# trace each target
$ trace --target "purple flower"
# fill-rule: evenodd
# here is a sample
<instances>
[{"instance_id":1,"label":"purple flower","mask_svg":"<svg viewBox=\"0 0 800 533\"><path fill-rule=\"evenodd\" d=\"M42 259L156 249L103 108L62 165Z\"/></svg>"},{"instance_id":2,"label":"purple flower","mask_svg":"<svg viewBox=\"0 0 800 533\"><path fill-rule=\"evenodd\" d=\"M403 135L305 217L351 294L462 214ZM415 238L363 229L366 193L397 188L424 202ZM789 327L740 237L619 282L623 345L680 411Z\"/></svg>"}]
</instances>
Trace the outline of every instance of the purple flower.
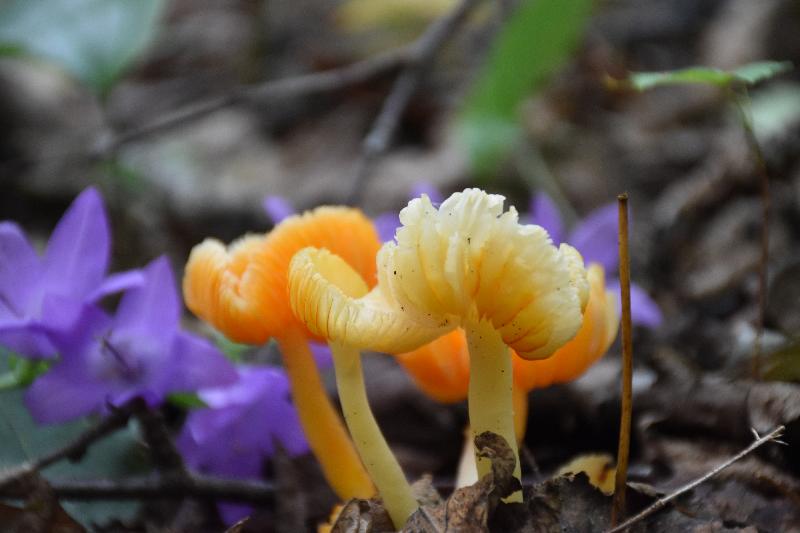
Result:
<instances>
[{"instance_id":1,"label":"purple flower","mask_svg":"<svg viewBox=\"0 0 800 533\"><path fill-rule=\"evenodd\" d=\"M378 215L372 220L375 226L381 241L386 242L393 240L397 229L401 226L398 212L389 211ZM434 205L440 204L443 200L441 192L433 185L429 181L422 180L415 183L411 190L410 199L416 198L426 194Z\"/></svg>"},{"instance_id":2,"label":"purple flower","mask_svg":"<svg viewBox=\"0 0 800 533\"><path fill-rule=\"evenodd\" d=\"M547 230L556 245L566 241L580 251L587 264L592 262L601 264L608 275L616 271L619 265L618 248L618 211L615 203L603 206L591 212L575 226L565 239L562 219L557 207L551 198L543 193L538 193L531 198L530 209L525 222L541 226ZM631 283L631 307L633 323L647 327L654 328L660 325L663 317L657 304L640 286ZM619 279L611 279L608 283L608 289L619 295Z\"/></svg>"},{"instance_id":3,"label":"purple flower","mask_svg":"<svg viewBox=\"0 0 800 533\"><path fill-rule=\"evenodd\" d=\"M172 273L166 259L162 257L150 263L144 270L144 284L124 293L114 317L110 316L95 306L58 295L46 295L42 305L43 321L48 324L46 334L61 357L54 366L31 385L25 396L25 402L34 418L39 423L63 422L83 415L106 411L109 405L119 406L136 397L141 397L151 406L157 406L171 392L194 391L200 388L227 384L236 380L236 371L219 351L206 340L179 330L181 307Z\"/></svg>"},{"instance_id":4,"label":"purple flower","mask_svg":"<svg viewBox=\"0 0 800 533\"><path fill-rule=\"evenodd\" d=\"M57 352L45 333L48 325L42 314L43 302L50 296L79 303L96 301L109 294L142 284L142 274L136 270L106 277L110 252L109 226L100 195L94 188L88 188L78 196L60 220L52 234L43 257L39 257L19 227L11 222L0 222L0 344L22 355L34 358L54 358Z\"/></svg>"},{"instance_id":5,"label":"purple flower","mask_svg":"<svg viewBox=\"0 0 800 533\"><path fill-rule=\"evenodd\" d=\"M203 390L198 396L210 407L193 411L189 416L178 440L178 446L189 466L199 471L218 476L242 479L257 479L261 477L263 459L272 456L278 444L292 455L304 454L308 449L297 413L289 398L289 385L286 375L279 369L268 367L239 367L239 381L227 387ZM225 524L231 524L252 512L247 505L220 504L219 509Z\"/></svg>"},{"instance_id":6,"label":"purple flower","mask_svg":"<svg viewBox=\"0 0 800 533\"><path fill-rule=\"evenodd\" d=\"M264 198L262 205L266 213L273 223L273 225L276 225L286 218L296 213L296 211L290 202L285 197L277 195L270 195Z\"/></svg>"}]
</instances>

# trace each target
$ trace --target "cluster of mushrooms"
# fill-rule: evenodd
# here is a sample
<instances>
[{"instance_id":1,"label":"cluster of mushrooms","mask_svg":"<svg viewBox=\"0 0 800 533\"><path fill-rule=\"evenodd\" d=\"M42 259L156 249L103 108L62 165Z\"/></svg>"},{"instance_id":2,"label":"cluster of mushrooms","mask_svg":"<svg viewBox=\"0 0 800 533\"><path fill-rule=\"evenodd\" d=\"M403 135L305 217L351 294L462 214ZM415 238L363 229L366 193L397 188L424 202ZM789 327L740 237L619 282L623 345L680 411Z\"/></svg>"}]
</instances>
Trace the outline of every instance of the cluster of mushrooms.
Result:
<instances>
[{"instance_id":1,"label":"cluster of mushrooms","mask_svg":"<svg viewBox=\"0 0 800 533\"><path fill-rule=\"evenodd\" d=\"M472 434L490 431L504 437L514 452L525 431L528 390L575 378L606 351L616 335L618 320L614 297L605 291L603 269L595 264L586 269L579 253L569 245L554 247L546 231L539 226L519 224L516 209L503 210L504 197L469 188L434 206L426 195L412 200L401 212L395 240L382 245L370 220L355 208L323 207L286 219L265 235L248 235L228 246L209 239L193 249L183 282L187 307L234 341L261 344L273 338L278 342L292 387L292 394L307 438L329 484L341 499L369 498L379 494L395 526L399 529L419 506L402 471L374 419L366 395L360 357L361 350L394 354L425 392L439 400L453 402L467 398ZM326 340L332 349L338 391L347 428L326 393L307 342ZM477 478L490 471L489 462L479 458L471 464ZM521 475L518 460L515 475Z\"/></svg>"}]
</instances>

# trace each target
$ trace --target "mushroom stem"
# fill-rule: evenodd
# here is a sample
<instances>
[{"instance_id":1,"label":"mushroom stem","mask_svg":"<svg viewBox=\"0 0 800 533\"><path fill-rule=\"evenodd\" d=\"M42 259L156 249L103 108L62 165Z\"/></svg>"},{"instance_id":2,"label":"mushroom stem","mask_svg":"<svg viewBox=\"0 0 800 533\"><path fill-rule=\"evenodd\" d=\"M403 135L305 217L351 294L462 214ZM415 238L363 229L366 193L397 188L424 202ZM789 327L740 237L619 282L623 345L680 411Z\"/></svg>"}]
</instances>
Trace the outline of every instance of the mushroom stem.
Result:
<instances>
[{"instance_id":1,"label":"mushroom stem","mask_svg":"<svg viewBox=\"0 0 800 533\"><path fill-rule=\"evenodd\" d=\"M517 479L522 479L514 425L512 390L513 384L511 354L499 333L489 321L477 321L473 320L466 323L465 327L470 357L470 378L468 398L469 417L474 436L489 430L505 439L512 450L516 460L514 474ZM490 461L476 456L478 475L480 479L492 470ZM512 502L522 502L522 494L518 491L505 500Z\"/></svg>"},{"instance_id":2,"label":"mushroom stem","mask_svg":"<svg viewBox=\"0 0 800 533\"><path fill-rule=\"evenodd\" d=\"M307 340L299 330L290 329L278 341L283 354L285 367L291 384L292 398L311 449L319 462L325 478L339 498L346 500L353 498L367 499L375 495L375 489L371 480L365 469L342 421L325 390Z\"/></svg>"},{"instance_id":3,"label":"mushroom stem","mask_svg":"<svg viewBox=\"0 0 800 533\"><path fill-rule=\"evenodd\" d=\"M526 432L528 409L529 404L528 393L522 386L518 385L515 380L513 385L512 396L514 425L516 440L518 445L522 443Z\"/></svg>"},{"instance_id":4,"label":"mushroom stem","mask_svg":"<svg viewBox=\"0 0 800 533\"><path fill-rule=\"evenodd\" d=\"M419 507L413 495L410 486L381 432L375 420L367 399L359 350L336 342L331 342L337 385L345 419L357 449L383 500L384 505L396 528L402 528L409 516Z\"/></svg>"}]
</instances>

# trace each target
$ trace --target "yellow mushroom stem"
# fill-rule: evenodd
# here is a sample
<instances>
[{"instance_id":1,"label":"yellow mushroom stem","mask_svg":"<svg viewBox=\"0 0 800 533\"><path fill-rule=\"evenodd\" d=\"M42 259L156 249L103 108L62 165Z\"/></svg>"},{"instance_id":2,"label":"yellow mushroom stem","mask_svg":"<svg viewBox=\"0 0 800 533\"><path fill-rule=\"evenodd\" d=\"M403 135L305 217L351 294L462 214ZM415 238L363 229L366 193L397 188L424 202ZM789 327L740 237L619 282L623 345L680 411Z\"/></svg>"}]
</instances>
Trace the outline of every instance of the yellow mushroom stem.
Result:
<instances>
[{"instance_id":1,"label":"yellow mushroom stem","mask_svg":"<svg viewBox=\"0 0 800 533\"><path fill-rule=\"evenodd\" d=\"M331 342L337 385L344 416L356 447L369 473L377 486L385 507L396 528L402 528L409 516L419 507L413 495L410 486L381 432L374 417L368 402L363 376L360 353L357 349L338 342Z\"/></svg>"},{"instance_id":2,"label":"yellow mushroom stem","mask_svg":"<svg viewBox=\"0 0 800 533\"><path fill-rule=\"evenodd\" d=\"M324 476L336 494L346 498L354 498L369 499L375 495L375 488L356 451L337 411L334 407L324 387L310 348L304 334L296 327L285 332L278 342L284 357L285 366L291 385L293 403L296 407L306 438L313 453L319 461Z\"/></svg>"},{"instance_id":3,"label":"yellow mushroom stem","mask_svg":"<svg viewBox=\"0 0 800 533\"><path fill-rule=\"evenodd\" d=\"M469 320L465 325L466 334L470 358L470 377L468 399L470 424L475 435L488 431L498 434L506 440L512 451L516 460L514 475L517 479L522 479L514 424L513 403L513 377L510 351L498 332L489 321ZM476 456L477 468L479 479L491 471L491 461ZM508 502L522 502L522 493L518 491L507 498Z\"/></svg>"},{"instance_id":4,"label":"yellow mushroom stem","mask_svg":"<svg viewBox=\"0 0 800 533\"><path fill-rule=\"evenodd\" d=\"M512 395L515 436L518 445L520 445L524 439L526 431L529 403L528 392L514 380Z\"/></svg>"}]
</instances>

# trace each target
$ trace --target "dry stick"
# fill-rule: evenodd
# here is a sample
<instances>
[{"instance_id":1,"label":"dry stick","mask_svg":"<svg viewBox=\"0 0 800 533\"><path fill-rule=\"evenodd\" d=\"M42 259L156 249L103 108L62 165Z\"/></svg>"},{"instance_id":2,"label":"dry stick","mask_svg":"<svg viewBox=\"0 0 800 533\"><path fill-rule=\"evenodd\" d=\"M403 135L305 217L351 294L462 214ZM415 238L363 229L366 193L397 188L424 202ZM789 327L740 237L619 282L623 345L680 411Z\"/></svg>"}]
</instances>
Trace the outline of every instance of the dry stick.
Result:
<instances>
[{"instance_id":1,"label":"dry stick","mask_svg":"<svg viewBox=\"0 0 800 533\"><path fill-rule=\"evenodd\" d=\"M362 199L365 183L376 159L387 150L402 115L439 50L466 18L470 10L482 0L462 0L453 10L430 25L427 29L412 46L411 58L403 71L396 80L380 111L363 143L361 156L356 164L353 180L348 198L351 203L358 205Z\"/></svg>"},{"instance_id":2,"label":"dry stick","mask_svg":"<svg viewBox=\"0 0 800 533\"><path fill-rule=\"evenodd\" d=\"M131 415L133 408L130 403L120 408L113 410L110 415L88 429L74 440L66 445L42 457L26 462L19 466L11 469L0 475L0 488L5 487L64 459L76 460L80 458L93 443L124 427Z\"/></svg>"},{"instance_id":3,"label":"dry stick","mask_svg":"<svg viewBox=\"0 0 800 533\"><path fill-rule=\"evenodd\" d=\"M764 326L766 317L767 297L767 281L769 253L769 226L771 206L769 174L764 156L754 132L751 120L742 101L748 94L739 95L734 92L732 97L739 113L749 148L755 157L756 169L760 179L761 190L760 190L762 210L761 243L761 251L759 263L758 310L754 351L751 363L751 374L753 379L757 381L761 379L762 353L762 342Z\"/></svg>"},{"instance_id":4,"label":"dry stick","mask_svg":"<svg viewBox=\"0 0 800 533\"><path fill-rule=\"evenodd\" d=\"M744 457L766 443L780 438L785 428L784 426L779 426L768 434L762 437L757 438L754 442L734 456L724 462L699 478L681 487L674 492L657 500L652 504L636 515L607 531L605 533L618 533L649 516L664 507L671 501L691 490L708 480ZM786 444L779 441L775 441L779 443ZM753 431L757 437L757 432Z\"/></svg>"},{"instance_id":5,"label":"dry stick","mask_svg":"<svg viewBox=\"0 0 800 533\"><path fill-rule=\"evenodd\" d=\"M266 82L256 85L237 88L231 93L188 105L167 114L151 122L117 134L107 133L97 140L89 155L94 158L107 157L124 145L151 135L181 126L204 117L219 110L239 104L267 104L289 97L309 96L323 93L334 92L369 80L392 71L407 63L415 52L414 45L401 48L336 69Z\"/></svg>"},{"instance_id":6,"label":"dry stick","mask_svg":"<svg viewBox=\"0 0 800 533\"><path fill-rule=\"evenodd\" d=\"M619 257L620 261L619 270L622 308L622 386L621 415L615 481L615 488L611 518L612 525L616 524L624 515L625 509L625 495L630 442L630 432L632 412L632 346L630 292L630 265L628 235L628 197L626 192L618 196L619 238Z\"/></svg>"},{"instance_id":7,"label":"dry stick","mask_svg":"<svg viewBox=\"0 0 800 533\"><path fill-rule=\"evenodd\" d=\"M271 483L248 481L229 480L195 474L191 474L184 478L162 478L152 477L117 480L100 479L90 480L56 480L48 482L58 499L87 501L94 500L167 499L182 499L188 497L209 498L240 502L262 503L274 497L275 488ZM19 498L27 496L24 487L0 487L0 498Z\"/></svg>"}]
</instances>

